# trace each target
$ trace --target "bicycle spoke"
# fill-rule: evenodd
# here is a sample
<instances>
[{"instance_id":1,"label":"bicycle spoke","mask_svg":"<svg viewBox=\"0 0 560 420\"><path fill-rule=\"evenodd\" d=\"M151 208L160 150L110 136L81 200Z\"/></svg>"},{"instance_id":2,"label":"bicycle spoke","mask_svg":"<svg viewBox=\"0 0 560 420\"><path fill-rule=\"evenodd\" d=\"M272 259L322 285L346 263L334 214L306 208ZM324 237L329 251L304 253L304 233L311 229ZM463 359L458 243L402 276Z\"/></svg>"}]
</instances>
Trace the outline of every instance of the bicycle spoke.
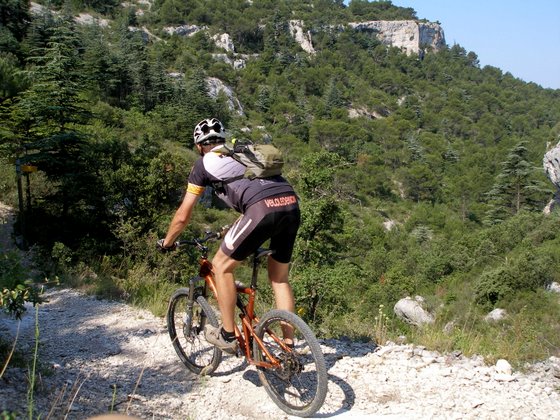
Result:
<instances>
[{"instance_id":1,"label":"bicycle spoke","mask_svg":"<svg viewBox=\"0 0 560 420\"><path fill-rule=\"evenodd\" d=\"M259 368L259 375L268 393L278 406L288 413L303 416L311 415L319 409L323 402L326 395L327 383L327 376L323 357L318 343L312 333L304 322L293 314L283 311L270 311L274 314L270 316L265 315L257 328L257 333L267 351L262 350L258 345L254 345L255 358L259 361L278 362L278 366L271 368ZM278 341L284 339L283 334L289 334L285 341L293 341L293 350L285 350ZM274 360L267 360L266 351L270 354ZM288 330L285 325L289 325Z\"/></svg>"},{"instance_id":2,"label":"bicycle spoke","mask_svg":"<svg viewBox=\"0 0 560 420\"><path fill-rule=\"evenodd\" d=\"M192 371L198 374L210 374L216 369L221 360L221 352L212 345L207 342L204 335L204 327L207 322L217 327L217 320L213 311L210 306L204 298L200 297L192 303L192 310L188 309L189 300L188 293L182 292L174 295L171 299L167 315L169 333L174 347L182 362Z\"/></svg>"}]
</instances>

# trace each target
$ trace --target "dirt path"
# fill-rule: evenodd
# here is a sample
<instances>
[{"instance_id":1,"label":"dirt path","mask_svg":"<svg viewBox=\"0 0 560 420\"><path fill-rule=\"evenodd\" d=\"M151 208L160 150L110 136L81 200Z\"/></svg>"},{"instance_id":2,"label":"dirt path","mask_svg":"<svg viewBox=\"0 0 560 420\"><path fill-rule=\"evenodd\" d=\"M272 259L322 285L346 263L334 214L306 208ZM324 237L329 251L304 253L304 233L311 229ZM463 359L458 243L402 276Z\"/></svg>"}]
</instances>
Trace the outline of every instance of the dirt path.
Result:
<instances>
[{"instance_id":1,"label":"dirt path","mask_svg":"<svg viewBox=\"0 0 560 420\"><path fill-rule=\"evenodd\" d=\"M148 419L278 419L289 418L273 404L260 384L255 369L234 357L226 358L214 376L198 378L183 367L172 348L163 319L155 317L148 312L119 303L100 300L67 289L50 291L46 294L49 302L41 306L39 312L41 374L35 398L35 412L43 418L55 418L82 419L112 410ZM329 391L326 402L317 417L347 418L487 418L540 419L553 417L560 412L559 390L560 360L554 358L535 366L526 374L499 375L493 366L485 366L481 358L468 359L458 355L440 355L420 347L389 344L377 349L373 344L334 340L322 340L322 347L329 371ZM27 410L27 370L10 368L0 382L0 411L5 409L25 414ZM22 347L31 350L33 345L35 311L31 309L22 320L19 342ZM12 320L0 317L0 336L15 336L16 323Z\"/></svg>"},{"instance_id":2,"label":"dirt path","mask_svg":"<svg viewBox=\"0 0 560 420\"><path fill-rule=\"evenodd\" d=\"M196 377L183 367L172 348L163 319L154 317L148 312L136 309L120 303L97 300L72 290L52 290L46 294L49 301L39 309L40 358L44 363L38 392L35 396L37 413L43 413L42 417L52 410L54 418L62 418L69 412L69 418L81 418L114 410L145 418L185 419L248 418L268 419L283 418L283 414L269 399L259 383L255 369L246 365L240 358L226 357L215 376L202 378ZM23 370L8 371L6 386L0 392L1 408L25 413L27 403L23 397L26 393L26 384L21 378ZM32 351L34 326L34 310L30 309L20 325L20 341ZM17 324L5 318L0 324L0 332L15 335ZM372 351L374 346L363 344L362 354Z\"/></svg>"}]
</instances>

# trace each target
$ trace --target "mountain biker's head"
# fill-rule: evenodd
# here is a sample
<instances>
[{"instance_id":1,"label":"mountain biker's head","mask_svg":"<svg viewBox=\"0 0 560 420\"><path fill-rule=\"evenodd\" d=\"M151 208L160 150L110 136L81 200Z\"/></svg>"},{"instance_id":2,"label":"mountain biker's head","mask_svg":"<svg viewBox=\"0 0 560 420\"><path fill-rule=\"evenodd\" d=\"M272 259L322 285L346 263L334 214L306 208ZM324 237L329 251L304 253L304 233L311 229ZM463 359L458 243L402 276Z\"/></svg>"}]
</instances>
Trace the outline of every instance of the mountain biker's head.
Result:
<instances>
[{"instance_id":1,"label":"mountain biker's head","mask_svg":"<svg viewBox=\"0 0 560 420\"><path fill-rule=\"evenodd\" d=\"M201 155L207 152L217 145L225 143L225 129L222 123L217 118L208 118L198 123L195 128L193 134L194 143Z\"/></svg>"}]
</instances>

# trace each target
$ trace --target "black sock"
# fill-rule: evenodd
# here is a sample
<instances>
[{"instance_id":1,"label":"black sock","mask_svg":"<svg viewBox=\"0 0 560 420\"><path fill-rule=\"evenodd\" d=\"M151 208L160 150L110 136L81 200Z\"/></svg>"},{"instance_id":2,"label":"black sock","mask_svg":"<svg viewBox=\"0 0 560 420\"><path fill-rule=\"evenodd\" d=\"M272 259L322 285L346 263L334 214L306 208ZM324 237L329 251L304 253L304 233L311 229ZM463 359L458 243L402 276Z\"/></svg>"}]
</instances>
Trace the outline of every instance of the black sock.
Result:
<instances>
[{"instance_id":1,"label":"black sock","mask_svg":"<svg viewBox=\"0 0 560 420\"><path fill-rule=\"evenodd\" d=\"M221 332L221 334L225 341L232 342L235 338L235 332L228 332L224 329L222 327Z\"/></svg>"}]
</instances>

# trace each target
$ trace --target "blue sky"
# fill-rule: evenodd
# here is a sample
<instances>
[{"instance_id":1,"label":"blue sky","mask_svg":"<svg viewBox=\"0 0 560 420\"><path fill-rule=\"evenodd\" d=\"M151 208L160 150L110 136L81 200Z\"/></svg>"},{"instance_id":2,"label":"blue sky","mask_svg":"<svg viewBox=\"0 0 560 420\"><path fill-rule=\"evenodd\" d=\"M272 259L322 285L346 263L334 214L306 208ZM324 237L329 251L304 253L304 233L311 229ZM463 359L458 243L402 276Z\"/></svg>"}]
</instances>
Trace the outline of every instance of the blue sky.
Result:
<instances>
[{"instance_id":1,"label":"blue sky","mask_svg":"<svg viewBox=\"0 0 560 420\"><path fill-rule=\"evenodd\" d=\"M417 13L418 18L440 23L444 31L446 42L449 46L458 44L467 50L477 54L481 66L490 65L499 68L504 72L509 72L515 77L528 82L534 82L546 88L560 89L560 0L533 0L529 1L515 0L392 0L393 5L413 8Z\"/></svg>"}]
</instances>

